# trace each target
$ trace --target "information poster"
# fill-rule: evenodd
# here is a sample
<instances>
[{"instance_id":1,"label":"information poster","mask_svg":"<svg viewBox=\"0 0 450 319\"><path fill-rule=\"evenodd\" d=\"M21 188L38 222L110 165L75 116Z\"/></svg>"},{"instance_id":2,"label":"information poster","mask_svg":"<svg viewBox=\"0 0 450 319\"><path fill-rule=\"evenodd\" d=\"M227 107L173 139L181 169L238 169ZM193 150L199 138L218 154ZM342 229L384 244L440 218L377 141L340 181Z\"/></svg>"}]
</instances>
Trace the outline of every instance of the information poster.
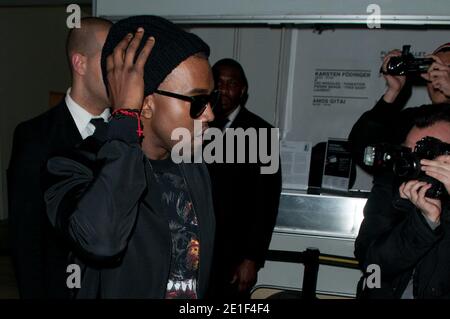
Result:
<instances>
[{"instance_id":1,"label":"information poster","mask_svg":"<svg viewBox=\"0 0 450 319\"><path fill-rule=\"evenodd\" d=\"M282 141L281 144L281 157L283 189L307 190L308 186L311 156L311 142L304 142Z\"/></svg>"},{"instance_id":2,"label":"information poster","mask_svg":"<svg viewBox=\"0 0 450 319\"><path fill-rule=\"evenodd\" d=\"M343 139L329 139L327 143L322 182L322 188L329 189L346 191L349 189L349 185L352 161L351 154L348 147L348 141Z\"/></svg>"},{"instance_id":3,"label":"information poster","mask_svg":"<svg viewBox=\"0 0 450 319\"><path fill-rule=\"evenodd\" d=\"M314 73L313 100L313 106L327 106L350 105L356 101L354 100L369 100L368 88L372 70L340 69L327 69L317 68Z\"/></svg>"}]
</instances>

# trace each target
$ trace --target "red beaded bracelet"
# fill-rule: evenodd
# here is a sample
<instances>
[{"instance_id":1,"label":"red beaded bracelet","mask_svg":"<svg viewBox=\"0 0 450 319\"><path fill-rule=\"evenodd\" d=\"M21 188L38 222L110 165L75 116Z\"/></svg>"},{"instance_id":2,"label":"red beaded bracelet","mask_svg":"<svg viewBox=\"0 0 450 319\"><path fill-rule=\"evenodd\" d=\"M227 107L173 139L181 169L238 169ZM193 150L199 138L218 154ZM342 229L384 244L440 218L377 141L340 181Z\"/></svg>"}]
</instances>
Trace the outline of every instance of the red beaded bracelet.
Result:
<instances>
[{"instance_id":1,"label":"red beaded bracelet","mask_svg":"<svg viewBox=\"0 0 450 319\"><path fill-rule=\"evenodd\" d=\"M140 111L135 109L118 109L114 111L113 111L111 115L113 117L119 117L119 119L121 115L123 116L132 117L136 118L138 121L138 126L137 133L139 138L143 137L144 133L143 135L142 124L140 118Z\"/></svg>"}]
</instances>

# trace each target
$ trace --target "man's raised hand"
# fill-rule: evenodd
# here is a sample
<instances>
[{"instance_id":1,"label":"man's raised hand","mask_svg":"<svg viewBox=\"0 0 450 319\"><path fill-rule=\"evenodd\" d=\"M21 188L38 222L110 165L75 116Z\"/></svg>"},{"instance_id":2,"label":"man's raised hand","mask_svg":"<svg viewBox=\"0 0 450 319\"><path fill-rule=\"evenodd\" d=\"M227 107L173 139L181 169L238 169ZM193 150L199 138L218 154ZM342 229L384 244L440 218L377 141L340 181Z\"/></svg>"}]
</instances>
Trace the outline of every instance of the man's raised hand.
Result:
<instances>
[{"instance_id":1,"label":"man's raised hand","mask_svg":"<svg viewBox=\"0 0 450 319\"><path fill-rule=\"evenodd\" d=\"M111 106L113 110L121 108L140 110L144 99L144 66L151 52L155 42L154 37L149 37L139 55L135 58L137 49L138 49L144 34L144 28L138 28L134 36L130 33L116 46L112 54L107 57L107 74L108 84Z\"/></svg>"}]
</instances>

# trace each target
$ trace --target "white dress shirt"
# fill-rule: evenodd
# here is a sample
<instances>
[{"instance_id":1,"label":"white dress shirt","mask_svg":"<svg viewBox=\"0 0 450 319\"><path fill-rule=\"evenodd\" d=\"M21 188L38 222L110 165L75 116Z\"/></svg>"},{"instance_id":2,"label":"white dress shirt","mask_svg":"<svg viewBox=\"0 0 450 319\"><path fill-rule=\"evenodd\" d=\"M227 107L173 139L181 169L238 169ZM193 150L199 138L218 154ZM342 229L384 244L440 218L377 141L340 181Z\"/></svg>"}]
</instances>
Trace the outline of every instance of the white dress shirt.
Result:
<instances>
[{"instance_id":1,"label":"white dress shirt","mask_svg":"<svg viewBox=\"0 0 450 319\"><path fill-rule=\"evenodd\" d=\"M228 121L226 125L224 126L223 131L230 127L233 122L239 113L241 109L241 108L240 104L233 112L228 115Z\"/></svg>"},{"instance_id":2,"label":"white dress shirt","mask_svg":"<svg viewBox=\"0 0 450 319\"><path fill-rule=\"evenodd\" d=\"M103 118L105 122L108 122L110 114L109 108L106 108L100 115L96 116L92 115L72 99L70 95L71 88L69 88L65 97L65 101L70 113L73 118L78 129L83 139L87 138L87 137L92 135L95 131L95 127L91 122L90 124L91 119L96 118Z\"/></svg>"}]
</instances>

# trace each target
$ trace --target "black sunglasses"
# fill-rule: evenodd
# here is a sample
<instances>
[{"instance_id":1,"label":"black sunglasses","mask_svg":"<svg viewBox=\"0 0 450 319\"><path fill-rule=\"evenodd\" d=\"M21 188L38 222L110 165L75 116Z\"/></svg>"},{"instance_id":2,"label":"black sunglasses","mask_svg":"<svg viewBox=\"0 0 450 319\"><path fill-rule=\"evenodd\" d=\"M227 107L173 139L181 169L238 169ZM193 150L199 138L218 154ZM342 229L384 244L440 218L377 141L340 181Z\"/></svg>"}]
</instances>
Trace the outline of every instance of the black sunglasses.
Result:
<instances>
[{"instance_id":1,"label":"black sunglasses","mask_svg":"<svg viewBox=\"0 0 450 319\"><path fill-rule=\"evenodd\" d=\"M188 96L182 95L175 93L162 90L155 90L155 93L189 102L191 103L190 110L190 114L191 118L195 119L199 117L205 110L208 104L210 104L212 109L217 104L219 97L219 91L215 90L210 93L212 94L204 94L192 96Z\"/></svg>"}]
</instances>

